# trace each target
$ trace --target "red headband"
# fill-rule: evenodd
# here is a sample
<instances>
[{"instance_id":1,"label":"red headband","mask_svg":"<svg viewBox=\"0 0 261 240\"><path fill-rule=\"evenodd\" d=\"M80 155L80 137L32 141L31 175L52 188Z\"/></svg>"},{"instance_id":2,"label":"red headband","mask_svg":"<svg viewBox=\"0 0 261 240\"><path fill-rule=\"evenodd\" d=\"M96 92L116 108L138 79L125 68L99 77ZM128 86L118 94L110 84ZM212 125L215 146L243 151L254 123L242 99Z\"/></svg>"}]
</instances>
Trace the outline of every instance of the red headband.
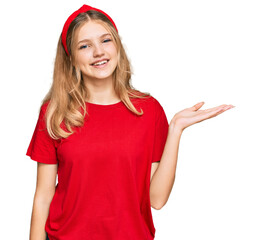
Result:
<instances>
[{"instance_id":1,"label":"red headband","mask_svg":"<svg viewBox=\"0 0 261 240\"><path fill-rule=\"evenodd\" d=\"M116 30L118 32L117 28L114 22L110 16L101 10L96 8L94 8L88 5L83 5L83 6L71 14L66 21L63 28L62 33L62 43L67 54L68 56L69 54L67 47L66 42L67 33L69 26L71 23L80 13L89 11L90 10L95 10L100 12L106 16L111 22Z\"/></svg>"}]
</instances>

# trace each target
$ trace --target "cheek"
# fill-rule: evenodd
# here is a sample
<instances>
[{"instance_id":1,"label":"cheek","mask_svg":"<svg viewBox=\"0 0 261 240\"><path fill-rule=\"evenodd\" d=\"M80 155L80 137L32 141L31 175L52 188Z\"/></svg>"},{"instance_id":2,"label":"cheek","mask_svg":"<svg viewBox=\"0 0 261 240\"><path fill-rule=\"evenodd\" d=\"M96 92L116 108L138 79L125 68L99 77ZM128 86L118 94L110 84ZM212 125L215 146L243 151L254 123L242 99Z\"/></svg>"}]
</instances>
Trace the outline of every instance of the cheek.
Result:
<instances>
[{"instance_id":1,"label":"cheek","mask_svg":"<svg viewBox=\"0 0 261 240\"><path fill-rule=\"evenodd\" d=\"M110 44L112 45L107 46L107 47L106 51L110 53L109 54L112 56L110 57L115 57L116 56L117 58L117 50L114 45Z\"/></svg>"},{"instance_id":2,"label":"cheek","mask_svg":"<svg viewBox=\"0 0 261 240\"><path fill-rule=\"evenodd\" d=\"M89 65L90 63L90 56L86 53L84 54L79 54L77 59L77 63L79 66L82 65Z\"/></svg>"}]
</instances>

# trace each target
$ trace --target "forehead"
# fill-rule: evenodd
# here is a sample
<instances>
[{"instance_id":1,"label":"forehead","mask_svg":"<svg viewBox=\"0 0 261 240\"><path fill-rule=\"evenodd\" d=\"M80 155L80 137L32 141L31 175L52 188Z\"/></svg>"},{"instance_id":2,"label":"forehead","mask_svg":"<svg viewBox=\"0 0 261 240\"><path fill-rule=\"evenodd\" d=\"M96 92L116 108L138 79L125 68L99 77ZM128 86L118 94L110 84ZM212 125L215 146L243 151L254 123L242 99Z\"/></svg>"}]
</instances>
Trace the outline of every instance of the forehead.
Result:
<instances>
[{"instance_id":1,"label":"forehead","mask_svg":"<svg viewBox=\"0 0 261 240\"><path fill-rule=\"evenodd\" d=\"M76 34L77 40L80 41L84 39L88 39L91 40L97 38L98 38L102 35L106 33L109 33L103 25L97 22L93 21L89 21L89 22L84 23L79 29Z\"/></svg>"}]
</instances>

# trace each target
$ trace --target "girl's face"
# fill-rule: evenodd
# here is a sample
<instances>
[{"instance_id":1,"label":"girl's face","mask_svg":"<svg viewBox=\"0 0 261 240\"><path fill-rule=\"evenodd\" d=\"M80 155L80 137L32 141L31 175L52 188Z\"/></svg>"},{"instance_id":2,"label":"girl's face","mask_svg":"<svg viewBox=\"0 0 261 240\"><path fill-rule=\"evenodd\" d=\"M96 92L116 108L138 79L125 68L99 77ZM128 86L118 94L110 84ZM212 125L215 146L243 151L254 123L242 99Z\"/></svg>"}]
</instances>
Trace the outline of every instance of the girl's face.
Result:
<instances>
[{"instance_id":1,"label":"girl's face","mask_svg":"<svg viewBox=\"0 0 261 240\"><path fill-rule=\"evenodd\" d=\"M93 80L108 79L112 80L112 75L117 65L117 50L115 45L113 42L111 34L100 24L93 21L89 21L82 26L76 33L75 42L76 40L75 55L75 65L79 67L82 73L83 79Z\"/></svg>"}]
</instances>

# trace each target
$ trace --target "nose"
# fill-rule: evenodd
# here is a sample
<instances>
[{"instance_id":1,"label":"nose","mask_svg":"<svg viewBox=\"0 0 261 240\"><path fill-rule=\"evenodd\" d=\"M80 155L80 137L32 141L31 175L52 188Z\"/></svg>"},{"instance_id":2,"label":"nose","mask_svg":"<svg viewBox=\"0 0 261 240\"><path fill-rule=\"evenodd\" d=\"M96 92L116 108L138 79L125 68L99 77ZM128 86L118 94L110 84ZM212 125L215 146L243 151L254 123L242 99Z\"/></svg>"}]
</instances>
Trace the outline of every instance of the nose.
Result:
<instances>
[{"instance_id":1,"label":"nose","mask_svg":"<svg viewBox=\"0 0 261 240\"><path fill-rule=\"evenodd\" d=\"M104 50L101 44L95 44L93 50L94 48L93 52L93 56L95 57L99 57L103 55L104 55Z\"/></svg>"}]
</instances>

